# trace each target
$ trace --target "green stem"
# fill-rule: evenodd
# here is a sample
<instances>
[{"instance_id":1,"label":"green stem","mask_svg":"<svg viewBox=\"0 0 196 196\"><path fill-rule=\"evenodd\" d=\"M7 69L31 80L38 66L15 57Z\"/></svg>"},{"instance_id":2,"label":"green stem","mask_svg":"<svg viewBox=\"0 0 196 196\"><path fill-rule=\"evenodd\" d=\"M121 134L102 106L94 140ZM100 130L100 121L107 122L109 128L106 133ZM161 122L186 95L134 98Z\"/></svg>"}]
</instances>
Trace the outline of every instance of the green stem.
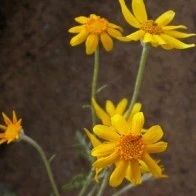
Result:
<instances>
[{"instance_id":1,"label":"green stem","mask_svg":"<svg viewBox=\"0 0 196 196\"><path fill-rule=\"evenodd\" d=\"M97 48L94 55L94 70L92 82L91 96L91 100L93 98L96 98L97 82L98 77L99 65L99 47L97 47ZM92 122L93 127L96 123L96 117L94 109L92 103L91 104L91 108Z\"/></svg>"},{"instance_id":2,"label":"green stem","mask_svg":"<svg viewBox=\"0 0 196 196\"><path fill-rule=\"evenodd\" d=\"M96 196L102 196L105 189L108 184L108 181L110 173L108 170L107 172L106 172L100 187L98 192Z\"/></svg>"},{"instance_id":3,"label":"green stem","mask_svg":"<svg viewBox=\"0 0 196 196\"><path fill-rule=\"evenodd\" d=\"M50 166L49 161L48 161L44 151L43 150L39 144L31 138L29 137L23 133L20 138L24 141L31 145L37 150L40 155L43 162L45 166L49 179L52 186L53 190L55 196L60 196L59 192L57 188L57 186L54 180L54 179Z\"/></svg>"},{"instance_id":4,"label":"green stem","mask_svg":"<svg viewBox=\"0 0 196 196\"><path fill-rule=\"evenodd\" d=\"M138 71L135 84L134 89L133 95L128 109L127 112L126 117L128 118L130 114L134 104L136 103L139 93L141 86L141 84L144 72L145 66L147 62L148 56L150 49L150 44L146 43L148 44L144 44L143 47L142 54L140 60Z\"/></svg>"},{"instance_id":5,"label":"green stem","mask_svg":"<svg viewBox=\"0 0 196 196\"><path fill-rule=\"evenodd\" d=\"M90 184L93 176L94 170L94 168L91 168L91 169L88 176L87 177L86 181L80 192L78 196L83 196L86 190Z\"/></svg>"}]
</instances>

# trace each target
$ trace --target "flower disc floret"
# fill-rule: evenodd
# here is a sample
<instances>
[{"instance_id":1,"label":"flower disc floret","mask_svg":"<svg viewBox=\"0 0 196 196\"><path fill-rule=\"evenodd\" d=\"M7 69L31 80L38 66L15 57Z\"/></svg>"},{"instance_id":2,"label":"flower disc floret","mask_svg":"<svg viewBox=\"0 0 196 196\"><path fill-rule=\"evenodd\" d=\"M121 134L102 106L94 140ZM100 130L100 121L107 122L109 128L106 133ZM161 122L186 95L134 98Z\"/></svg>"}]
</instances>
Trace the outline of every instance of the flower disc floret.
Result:
<instances>
[{"instance_id":1,"label":"flower disc floret","mask_svg":"<svg viewBox=\"0 0 196 196\"><path fill-rule=\"evenodd\" d=\"M142 155L144 151L144 146L145 146L141 135L137 136L136 136L130 134L128 135L122 136L120 140L118 145L117 146L117 150L119 151L121 159L128 160L137 159L141 159Z\"/></svg>"},{"instance_id":2,"label":"flower disc floret","mask_svg":"<svg viewBox=\"0 0 196 196\"><path fill-rule=\"evenodd\" d=\"M147 21L143 23L142 22L141 29L147 33L149 33L153 35L158 35L162 33L163 31L161 27L154 21L153 20L149 20Z\"/></svg>"}]
</instances>

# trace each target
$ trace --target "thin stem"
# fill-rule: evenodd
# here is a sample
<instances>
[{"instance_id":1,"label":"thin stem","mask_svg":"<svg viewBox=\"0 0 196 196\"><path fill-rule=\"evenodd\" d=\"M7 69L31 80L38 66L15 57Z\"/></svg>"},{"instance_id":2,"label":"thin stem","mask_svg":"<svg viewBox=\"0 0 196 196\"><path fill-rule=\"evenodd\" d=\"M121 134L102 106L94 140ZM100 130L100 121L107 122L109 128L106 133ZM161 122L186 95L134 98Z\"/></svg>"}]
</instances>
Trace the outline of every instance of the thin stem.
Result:
<instances>
[{"instance_id":1,"label":"thin stem","mask_svg":"<svg viewBox=\"0 0 196 196\"><path fill-rule=\"evenodd\" d=\"M131 101L129 107L127 111L127 113L126 117L128 118L130 114L134 104L136 103L139 93L141 86L141 84L143 77L145 66L147 62L148 56L150 49L150 44L146 43L148 44L144 44L143 47L142 54L140 60L138 71L135 84L134 89L134 90Z\"/></svg>"},{"instance_id":2,"label":"thin stem","mask_svg":"<svg viewBox=\"0 0 196 196\"><path fill-rule=\"evenodd\" d=\"M92 82L91 96L91 100L93 98L96 98L97 84L98 75L99 69L99 47L97 47L97 48L94 55L94 70ZM93 127L96 123L96 118L94 109L92 103L91 106L91 108L92 122Z\"/></svg>"},{"instance_id":3,"label":"thin stem","mask_svg":"<svg viewBox=\"0 0 196 196\"><path fill-rule=\"evenodd\" d=\"M108 180L110 173L108 170L107 172L106 172L100 187L98 192L96 196L102 196L105 189L108 184Z\"/></svg>"},{"instance_id":4,"label":"thin stem","mask_svg":"<svg viewBox=\"0 0 196 196\"><path fill-rule=\"evenodd\" d=\"M138 185L129 184L128 185L124 187L112 195L113 196L119 196L131 189L136 186ZM151 179L152 179L152 175L148 174L147 174L143 176L142 181L142 182L147 181Z\"/></svg>"},{"instance_id":5,"label":"thin stem","mask_svg":"<svg viewBox=\"0 0 196 196\"><path fill-rule=\"evenodd\" d=\"M83 196L86 190L90 184L91 182L92 177L94 172L94 168L91 168L91 169L88 176L87 177L87 178L84 185L81 190L78 196Z\"/></svg>"},{"instance_id":6,"label":"thin stem","mask_svg":"<svg viewBox=\"0 0 196 196\"><path fill-rule=\"evenodd\" d=\"M31 145L37 150L40 155L43 162L45 166L49 179L52 186L53 190L55 196L60 196L59 192L57 188L57 186L54 179L53 174L51 170L51 168L44 151L43 150L39 144L31 138L24 134L24 133L22 134L21 135L21 139Z\"/></svg>"}]
</instances>

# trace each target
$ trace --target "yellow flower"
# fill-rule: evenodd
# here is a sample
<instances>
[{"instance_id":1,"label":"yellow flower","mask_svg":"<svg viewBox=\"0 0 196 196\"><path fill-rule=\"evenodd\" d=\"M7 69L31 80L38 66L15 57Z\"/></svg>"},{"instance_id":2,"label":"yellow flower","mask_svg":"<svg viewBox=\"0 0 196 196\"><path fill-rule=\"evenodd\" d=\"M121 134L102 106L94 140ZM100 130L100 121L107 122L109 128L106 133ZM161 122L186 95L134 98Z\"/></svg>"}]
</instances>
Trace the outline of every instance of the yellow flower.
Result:
<instances>
[{"instance_id":1,"label":"yellow flower","mask_svg":"<svg viewBox=\"0 0 196 196\"><path fill-rule=\"evenodd\" d=\"M115 38L121 36L122 29L121 27L109 22L109 21L94 14L92 14L88 17L83 16L77 17L76 16L75 21L81 24L81 25L70 28L69 31L71 33L78 33L77 35L72 38L70 42L71 46L75 46L80 44L86 41L86 53L89 55L94 53L98 46L99 41L101 41L106 51L111 51L113 47L113 41L111 37Z\"/></svg>"},{"instance_id":2,"label":"yellow flower","mask_svg":"<svg viewBox=\"0 0 196 196\"><path fill-rule=\"evenodd\" d=\"M95 99L92 99L92 103L95 110L96 114L100 120L101 120L104 125L111 125L111 117L112 117L117 114L126 116L126 110L128 102L129 101L125 98L124 98L115 106L111 100L107 100L106 102L105 109L106 111L103 110L98 104ZM136 103L133 108L128 118L128 122L131 122L132 119L134 114L140 111L142 106L141 105L140 103Z\"/></svg>"},{"instance_id":3,"label":"yellow flower","mask_svg":"<svg viewBox=\"0 0 196 196\"><path fill-rule=\"evenodd\" d=\"M119 115L115 115L111 120L112 126L101 125L97 125L92 129L96 135L104 141L102 143L93 148L91 152L92 156L98 157L98 159L93 163L93 167L98 168L105 168L114 164L115 168L110 177L110 184L112 187L116 187L120 185L125 178L133 184L141 184L141 170L140 166L139 161L143 161L147 166L150 172L153 176L158 178L163 177L162 168L158 165L156 161L151 158L150 153L157 153L165 151L167 147L167 142L158 141L163 137L163 132L160 126L156 125L148 129L145 134L141 133L144 123L144 117L142 112L137 112L133 117L131 124L126 121L124 117Z\"/></svg>"},{"instance_id":4,"label":"yellow flower","mask_svg":"<svg viewBox=\"0 0 196 196\"><path fill-rule=\"evenodd\" d=\"M143 0L132 0L132 6L133 14L131 13L125 4L125 0L119 0L123 15L128 24L138 29L137 31L125 37L119 37L119 40L124 41L133 41L131 40L137 41L141 39L144 43L148 43L149 42L155 47L161 45L161 47L168 50L171 49L184 49L188 48L193 47L196 45L194 44L186 44L177 39L180 38L185 38L193 36L195 36L196 34L189 34L178 31L175 29L187 29L187 27L183 25L174 26L170 26L168 25L173 19L175 15L174 11L170 10L164 13L155 20L152 20L148 18L145 6Z\"/></svg>"},{"instance_id":5,"label":"yellow flower","mask_svg":"<svg viewBox=\"0 0 196 196\"><path fill-rule=\"evenodd\" d=\"M0 144L5 143L3 142L7 142L8 145L11 142L19 139L21 133L22 127L21 125L22 119L17 120L17 117L15 111L13 111L13 118L12 120L9 118L3 113L2 114L5 124L6 125L0 125L0 129L4 130L4 133L1 133L0 136Z\"/></svg>"}]
</instances>

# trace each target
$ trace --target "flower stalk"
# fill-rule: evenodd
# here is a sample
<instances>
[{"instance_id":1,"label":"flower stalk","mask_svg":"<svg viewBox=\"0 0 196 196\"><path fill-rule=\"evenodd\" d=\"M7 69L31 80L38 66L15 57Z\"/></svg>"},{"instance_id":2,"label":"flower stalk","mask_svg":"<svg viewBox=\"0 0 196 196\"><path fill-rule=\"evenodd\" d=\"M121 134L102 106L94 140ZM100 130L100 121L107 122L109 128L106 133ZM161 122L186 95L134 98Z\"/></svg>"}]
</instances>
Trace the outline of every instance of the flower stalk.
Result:
<instances>
[{"instance_id":1,"label":"flower stalk","mask_svg":"<svg viewBox=\"0 0 196 196\"><path fill-rule=\"evenodd\" d=\"M142 53L140 60L138 71L135 83L134 90L131 101L128 108L126 116L128 118L130 114L134 104L136 103L139 93L141 86L142 81L145 68L145 66L147 62L148 56L151 46L149 43L145 43L147 44L143 44L143 48Z\"/></svg>"},{"instance_id":2,"label":"flower stalk","mask_svg":"<svg viewBox=\"0 0 196 196\"><path fill-rule=\"evenodd\" d=\"M60 194L57 188L57 186L54 179L53 174L51 170L51 168L48 160L45 153L39 144L31 138L24 134L24 132L23 132L20 137L20 139L26 142L35 148L40 155L41 158L43 162L46 169L46 171L48 175L50 182L52 186L53 192L55 196L60 196Z\"/></svg>"},{"instance_id":3,"label":"flower stalk","mask_svg":"<svg viewBox=\"0 0 196 196\"><path fill-rule=\"evenodd\" d=\"M99 66L99 47L97 47L97 48L94 55L94 69L92 83L91 96L91 100L94 98L96 98L97 82L98 78ZM91 109L92 121L92 125L93 127L96 123L96 117L94 109L92 103L92 101L91 102Z\"/></svg>"}]
</instances>

